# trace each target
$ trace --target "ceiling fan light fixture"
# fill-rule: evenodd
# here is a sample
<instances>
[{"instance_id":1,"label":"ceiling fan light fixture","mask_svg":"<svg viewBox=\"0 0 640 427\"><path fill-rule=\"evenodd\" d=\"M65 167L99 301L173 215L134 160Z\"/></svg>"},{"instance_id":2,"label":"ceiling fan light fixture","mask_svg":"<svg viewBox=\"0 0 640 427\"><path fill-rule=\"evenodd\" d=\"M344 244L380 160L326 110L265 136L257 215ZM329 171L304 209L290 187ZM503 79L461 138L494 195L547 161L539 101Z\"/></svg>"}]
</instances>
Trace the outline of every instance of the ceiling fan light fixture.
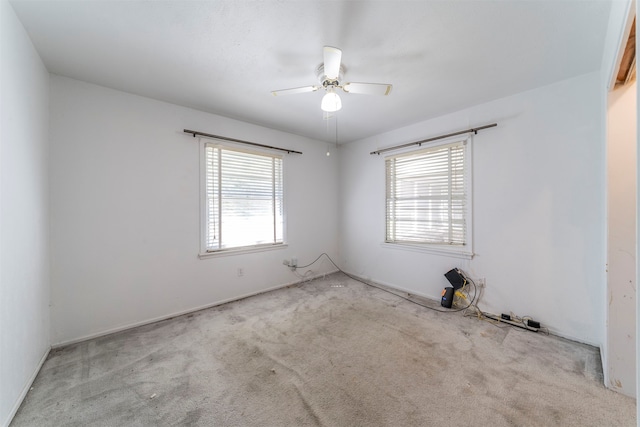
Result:
<instances>
[{"instance_id":1,"label":"ceiling fan light fixture","mask_svg":"<svg viewBox=\"0 0 640 427\"><path fill-rule=\"evenodd\" d=\"M341 100L337 93L334 92L332 88L323 96L321 104L321 109L326 112L334 112L340 110L342 106Z\"/></svg>"}]
</instances>

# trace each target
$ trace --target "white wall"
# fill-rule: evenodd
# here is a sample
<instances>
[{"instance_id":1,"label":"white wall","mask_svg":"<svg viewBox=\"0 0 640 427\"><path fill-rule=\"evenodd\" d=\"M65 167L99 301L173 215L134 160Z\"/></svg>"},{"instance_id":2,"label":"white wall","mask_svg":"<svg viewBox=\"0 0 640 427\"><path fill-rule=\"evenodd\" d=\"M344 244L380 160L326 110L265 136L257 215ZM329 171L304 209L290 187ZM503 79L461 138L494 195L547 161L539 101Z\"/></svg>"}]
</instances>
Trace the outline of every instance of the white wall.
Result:
<instances>
[{"instance_id":1,"label":"white wall","mask_svg":"<svg viewBox=\"0 0 640 427\"><path fill-rule=\"evenodd\" d=\"M636 83L615 89L609 96L607 151L607 205L608 241L607 245L608 305L607 323L608 327L608 386L630 396L635 396L636 388L635 347L636 283L636 122Z\"/></svg>"},{"instance_id":2,"label":"white wall","mask_svg":"<svg viewBox=\"0 0 640 427\"><path fill-rule=\"evenodd\" d=\"M51 121L52 315L52 341L54 345L69 342L212 304L300 280L281 262L296 255L300 264L309 262L325 251L335 258L337 250L337 161L335 156L327 157L325 143L57 76L51 76ZM285 249L203 259L198 258L200 239L199 153L198 140L182 132L184 128L303 151L303 155L285 155L285 187L288 245ZM318 265L314 272L325 272L332 269L327 261ZM242 278L237 275L238 267L244 270Z\"/></svg>"},{"instance_id":3,"label":"white wall","mask_svg":"<svg viewBox=\"0 0 640 427\"><path fill-rule=\"evenodd\" d=\"M502 99L352 143L341 149L341 186L340 205L341 263L348 272L437 299L447 282L443 274L453 267L460 267L474 278L486 278L487 288L479 304L482 309L495 313L512 311L520 315L530 315L557 334L598 345L603 341L604 306L602 300L604 261L604 161L604 144L601 136L600 73L595 72ZM475 256L472 261L383 247L384 231L384 156L369 155L373 150L497 121L498 127L483 131L474 137L473 181L474 247Z\"/></svg>"},{"instance_id":4,"label":"white wall","mask_svg":"<svg viewBox=\"0 0 640 427\"><path fill-rule=\"evenodd\" d=\"M49 75L24 29L6 0L0 2L1 78L0 201L0 425L7 425L15 412L49 349L49 266L48 155L48 125Z\"/></svg>"}]
</instances>

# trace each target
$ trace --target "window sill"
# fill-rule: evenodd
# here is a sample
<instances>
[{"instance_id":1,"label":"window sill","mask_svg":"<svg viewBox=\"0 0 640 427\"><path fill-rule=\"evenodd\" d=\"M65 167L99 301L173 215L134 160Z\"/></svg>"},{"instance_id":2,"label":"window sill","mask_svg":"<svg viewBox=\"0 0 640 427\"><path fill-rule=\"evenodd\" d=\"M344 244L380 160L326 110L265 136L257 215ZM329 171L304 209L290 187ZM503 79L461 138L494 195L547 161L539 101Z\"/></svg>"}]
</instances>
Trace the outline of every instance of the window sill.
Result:
<instances>
[{"instance_id":1,"label":"window sill","mask_svg":"<svg viewBox=\"0 0 640 427\"><path fill-rule=\"evenodd\" d=\"M415 244L415 245L403 243L395 243L383 242L381 246L388 249L405 250L417 252L428 253L436 255L443 256L466 259L472 259L474 255L473 252L466 251L465 249L421 245Z\"/></svg>"},{"instance_id":2,"label":"window sill","mask_svg":"<svg viewBox=\"0 0 640 427\"><path fill-rule=\"evenodd\" d=\"M288 244L284 243L282 244L261 246L222 250L213 252L202 252L197 256L201 259L213 258L218 257L238 255L252 253L268 251L282 249L288 247Z\"/></svg>"}]
</instances>

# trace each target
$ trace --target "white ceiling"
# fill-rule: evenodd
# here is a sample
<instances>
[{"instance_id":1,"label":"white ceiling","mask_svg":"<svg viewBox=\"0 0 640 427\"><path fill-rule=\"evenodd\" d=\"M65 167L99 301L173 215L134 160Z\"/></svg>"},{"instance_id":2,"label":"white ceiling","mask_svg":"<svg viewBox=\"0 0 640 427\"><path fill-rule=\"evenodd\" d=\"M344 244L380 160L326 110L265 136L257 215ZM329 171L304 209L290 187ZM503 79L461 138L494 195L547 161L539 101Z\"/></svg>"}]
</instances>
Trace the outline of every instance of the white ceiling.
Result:
<instances>
[{"instance_id":1,"label":"white ceiling","mask_svg":"<svg viewBox=\"0 0 640 427\"><path fill-rule=\"evenodd\" d=\"M334 120L325 121L320 106L322 91L274 98L272 90L317 84L315 69L322 61L322 46L330 45L342 48L346 81L393 83L393 90L388 97L342 94L343 109L337 113L339 142L348 142L543 85L599 69L610 6L610 1L481 1L294 1L278 0L256 1L47 1L15 0L11 2L50 72L109 87L325 141L335 140ZM214 133L216 129L197 129Z\"/></svg>"}]
</instances>

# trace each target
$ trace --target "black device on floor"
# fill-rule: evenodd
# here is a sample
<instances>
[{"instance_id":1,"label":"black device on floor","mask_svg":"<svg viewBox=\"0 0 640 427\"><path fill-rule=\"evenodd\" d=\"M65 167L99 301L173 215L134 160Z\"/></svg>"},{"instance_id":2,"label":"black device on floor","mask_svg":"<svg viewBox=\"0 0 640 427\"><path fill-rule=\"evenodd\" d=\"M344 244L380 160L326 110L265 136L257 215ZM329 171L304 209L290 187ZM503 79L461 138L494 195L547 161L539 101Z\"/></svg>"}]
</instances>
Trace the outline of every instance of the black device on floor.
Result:
<instances>
[{"instance_id":1,"label":"black device on floor","mask_svg":"<svg viewBox=\"0 0 640 427\"><path fill-rule=\"evenodd\" d=\"M441 306L442 306L446 308L451 308L452 306L454 294L454 288L452 287L447 287L442 290Z\"/></svg>"}]
</instances>

